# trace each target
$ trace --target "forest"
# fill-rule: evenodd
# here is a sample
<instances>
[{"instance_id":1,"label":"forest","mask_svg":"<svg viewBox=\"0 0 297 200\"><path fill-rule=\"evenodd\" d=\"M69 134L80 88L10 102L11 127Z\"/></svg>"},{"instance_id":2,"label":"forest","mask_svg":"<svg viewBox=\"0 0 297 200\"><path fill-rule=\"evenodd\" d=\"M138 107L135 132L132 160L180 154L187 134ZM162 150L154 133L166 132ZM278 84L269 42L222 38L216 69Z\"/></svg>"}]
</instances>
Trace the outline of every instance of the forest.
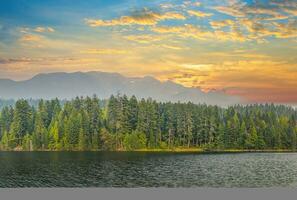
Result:
<instances>
[{"instance_id":1,"label":"forest","mask_svg":"<svg viewBox=\"0 0 297 200\"><path fill-rule=\"evenodd\" d=\"M101 100L97 97L78 97L70 101L56 99L50 100L29 100L21 99L17 101L0 101L1 112L0 117L0 149L4 151L16 150L31 151L35 150L40 151L122 151L164 149L173 149L180 148L187 149L194 148L206 150L225 150L229 149L248 150L295 150L297 145L297 110L289 106L269 104L238 105L225 108L203 104L162 102L157 102L151 99L138 99L134 96L130 97L123 95L113 95L107 100Z\"/></svg>"}]
</instances>

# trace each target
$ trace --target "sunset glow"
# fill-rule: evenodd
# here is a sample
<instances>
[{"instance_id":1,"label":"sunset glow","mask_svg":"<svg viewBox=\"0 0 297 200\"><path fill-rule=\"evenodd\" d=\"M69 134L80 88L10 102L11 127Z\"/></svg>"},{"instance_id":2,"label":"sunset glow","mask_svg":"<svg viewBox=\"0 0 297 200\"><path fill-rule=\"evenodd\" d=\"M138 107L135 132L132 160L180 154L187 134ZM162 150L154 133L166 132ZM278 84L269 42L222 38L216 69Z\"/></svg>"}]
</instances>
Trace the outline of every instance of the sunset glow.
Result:
<instances>
[{"instance_id":1,"label":"sunset glow","mask_svg":"<svg viewBox=\"0 0 297 200\"><path fill-rule=\"evenodd\" d=\"M249 102L270 102L290 104L297 104L297 0L241 0L185 1L177 0L169 1L159 0L145 1L123 0L107 1L103 0L83 1L57 0L45 1L29 0L9 1L5 0L0 2L0 78L8 78L16 80L24 80L40 73L63 71L67 72L80 71L96 71L117 72L127 76L142 76L151 75L162 81L171 80L189 87L195 87L205 91L221 91L231 95L238 95Z\"/></svg>"}]
</instances>

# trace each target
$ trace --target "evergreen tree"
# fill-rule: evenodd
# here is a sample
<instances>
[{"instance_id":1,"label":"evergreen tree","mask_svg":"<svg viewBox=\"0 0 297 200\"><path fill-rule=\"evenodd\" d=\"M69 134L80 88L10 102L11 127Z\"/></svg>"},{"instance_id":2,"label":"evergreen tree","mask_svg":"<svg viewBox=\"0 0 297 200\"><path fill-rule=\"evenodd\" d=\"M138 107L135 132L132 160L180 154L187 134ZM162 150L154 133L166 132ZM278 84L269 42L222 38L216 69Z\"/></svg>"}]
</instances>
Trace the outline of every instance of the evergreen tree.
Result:
<instances>
[{"instance_id":1,"label":"evergreen tree","mask_svg":"<svg viewBox=\"0 0 297 200\"><path fill-rule=\"evenodd\" d=\"M257 140L258 140L256 128L253 125L250 130L250 132L247 136L247 137L245 141L245 147L248 149L255 149L257 146Z\"/></svg>"},{"instance_id":2,"label":"evergreen tree","mask_svg":"<svg viewBox=\"0 0 297 200\"><path fill-rule=\"evenodd\" d=\"M193 147L209 149L288 149L295 150L297 141L297 111L291 107L287 106L268 104L263 105L231 106L227 109L203 104L197 105L190 103L159 103L151 99L142 99L138 102L135 96L130 97L117 95L111 96L109 100L100 101L96 96L83 98L78 97L70 101L48 100L28 101L23 99L15 102L15 105L1 107L0 116L0 150L7 150L62 150L130 150L148 148L188 148Z\"/></svg>"}]
</instances>

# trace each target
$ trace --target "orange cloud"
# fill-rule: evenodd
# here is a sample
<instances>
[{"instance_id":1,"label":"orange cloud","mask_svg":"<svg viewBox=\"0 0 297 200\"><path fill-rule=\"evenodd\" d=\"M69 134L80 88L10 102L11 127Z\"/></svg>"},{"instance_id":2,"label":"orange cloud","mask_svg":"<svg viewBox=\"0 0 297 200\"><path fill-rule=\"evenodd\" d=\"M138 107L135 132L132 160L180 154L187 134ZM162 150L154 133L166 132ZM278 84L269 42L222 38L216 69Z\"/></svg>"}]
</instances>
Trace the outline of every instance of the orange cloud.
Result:
<instances>
[{"instance_id":1,"label":"orange cloud","mask_svg":"<svg viewBox=\"0 0 297 200\"><path fill-rule=\"evenodd\" d=\"M182 64L180 69L172 73L167 74L167 78L190 87L196 86L207 92L209 89L222 90L229 94L243 97L250 102L267 102L290 103L297 103L297 78L297 65L292 63L273 61L259 58L258 60L251 60L227 61L220 63L212 63ZM186 74L186 76L176 76L179 74Z\"/></svg>"}]
</instances>

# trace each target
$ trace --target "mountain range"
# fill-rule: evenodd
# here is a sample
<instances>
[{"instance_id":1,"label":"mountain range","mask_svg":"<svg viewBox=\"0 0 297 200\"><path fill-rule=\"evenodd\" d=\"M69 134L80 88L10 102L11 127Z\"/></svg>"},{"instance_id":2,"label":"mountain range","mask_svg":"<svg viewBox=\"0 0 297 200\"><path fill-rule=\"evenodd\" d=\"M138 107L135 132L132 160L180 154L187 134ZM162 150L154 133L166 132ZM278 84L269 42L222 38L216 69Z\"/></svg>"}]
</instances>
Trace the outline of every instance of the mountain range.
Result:
<instances>
[{"instance_id":1,"label":"mountain range","mask_svg":"<svg viewBox=\"0 0 297 200\"><path fill-rule=\"evenodd\" d=\"M152 98L159 101L185 102L204 103L211 105L216 105L225 106L239 104L243 102L239 97L228 95L222 92L213 91L206 93L197 88L191 88L169 81L162 82L150 76L140 77L126 77L118 73L96 72L77 72L71 73L59 72L57 73L39 74L28 80L20 81L16 81L8 79L0 79L0 98L5 99L12 99L27 98L37 99L41 98L48 99L56 98L65 99L70 99L79 96L90 96L96 94L99 98L104 99L109 97L113 94L125 94L129 96L135 95L138 98Z\"/></svg>"}]
</instances>

